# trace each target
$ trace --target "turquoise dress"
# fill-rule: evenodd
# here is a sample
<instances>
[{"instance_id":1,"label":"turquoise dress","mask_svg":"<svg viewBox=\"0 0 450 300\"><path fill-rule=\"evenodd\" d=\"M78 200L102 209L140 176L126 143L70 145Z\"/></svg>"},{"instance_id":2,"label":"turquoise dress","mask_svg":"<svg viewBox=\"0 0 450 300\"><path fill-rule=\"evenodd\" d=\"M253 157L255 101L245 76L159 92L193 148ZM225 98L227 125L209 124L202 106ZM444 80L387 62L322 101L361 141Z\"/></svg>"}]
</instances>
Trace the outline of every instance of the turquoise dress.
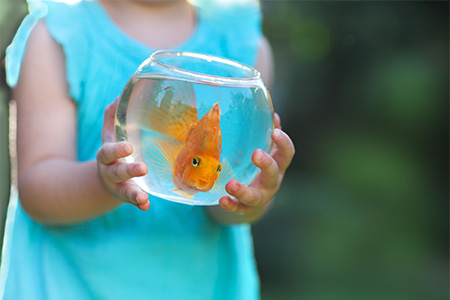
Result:
<instances>
[{"instance_id":1,"label":"turquoise dress","mask_svg":"<svg viewBox=\"0 0 450 300\"><path fill-rule=\"evenodd\" d=\"M17 197L13 196L9 205L0 277L0 299L27 299L66 300L75 299L259 299L259 282L254 257L250 225L226 226L216 223L208 216L203 207L185 205L151 197L151 208L145 213L126 203L108 214L79 224L64 226L44 226L33 221L23 210ZM25 19L7 52L7 81L12 88L16 84L27 39L30 31L39 19L44 18L51 35L63 48L66 58L67 80L70 87L70 95L78 107L78 161L94 160L101 143L101 132L104 110L121 92L129 78L137 68L154 50L130 38L114 24L98 1L82 1L71 5L55 2L34 2L31 12ZM197 1L198 22L194 33L177 50L205 53L231 58L250 65L255 63L258 42L261 38L260 13L255 1L242 1L231 7L228 1Z\"/></svg>"}]
</instances>

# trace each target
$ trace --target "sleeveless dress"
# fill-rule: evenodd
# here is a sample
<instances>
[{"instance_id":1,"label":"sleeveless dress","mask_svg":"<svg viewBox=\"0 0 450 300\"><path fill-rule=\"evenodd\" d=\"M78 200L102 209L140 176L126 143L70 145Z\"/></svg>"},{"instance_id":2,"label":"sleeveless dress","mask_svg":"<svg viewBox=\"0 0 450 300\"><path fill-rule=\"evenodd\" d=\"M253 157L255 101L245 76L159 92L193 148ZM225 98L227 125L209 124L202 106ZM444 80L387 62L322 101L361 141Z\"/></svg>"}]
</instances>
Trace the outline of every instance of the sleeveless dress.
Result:
<instances>
[{"instance_id":1,"label":"sleeveless dress","mask_svg":"<svg viewBox=\"0 0 450 300\"><path fill-rule=\"evenodd\" d=\"M64 226L44 226L33 221L23 210L15 191L9 204L0 277L0 299L44 299L48 300L95 299L259 299L259 281L254 258L250 225L224 226L213 221L202 207L180 204L150 196L151 208L145 213L126 203L107 214L85 222ZM135 70L154 50L127 36L110 18L100 3L93 1L82 1L71 5L59 2L33 1L30 13L24 20L7 52L7 82L12 88L17 83L21 62L29 33L38 20L43 18L51 35L63 48L66 58L67 81L70 87L70 97L77 103L78 121L77 152L79 161L94 160L101 143L101 133L104 108L118 96ZM254 64L261 35L261 15L256 1L243 1L231 6L228 1L196 1L197 23L195 31L187 41L174 49L211 54L233 59L249 65Z\"/></svg>"}]
</instances>

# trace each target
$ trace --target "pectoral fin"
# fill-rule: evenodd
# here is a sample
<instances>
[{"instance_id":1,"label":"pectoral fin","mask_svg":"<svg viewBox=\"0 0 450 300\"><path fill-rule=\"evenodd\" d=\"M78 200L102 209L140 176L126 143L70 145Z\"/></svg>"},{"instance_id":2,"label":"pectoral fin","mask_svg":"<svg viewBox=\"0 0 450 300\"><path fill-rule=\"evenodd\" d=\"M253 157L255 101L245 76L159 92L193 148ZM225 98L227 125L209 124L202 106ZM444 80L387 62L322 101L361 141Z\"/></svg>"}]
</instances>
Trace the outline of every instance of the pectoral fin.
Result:
<instances>
[{"instance_id":1,"label":"pectoral fin","mask_svg":"<svg viewBox=\"0 0 450 300\"><path fill-rule=\"evenodd\" d=\"M175 163L176 157L182 147L182 143L176 140L169 140L160 138L162 139L157 139L146 148L145 151L146 162L148 162L153 172L157 172L159 176L164 177L168 176L172 177L172 170Z\"/></svg>"},{"instance_id":2,"label":"pectoral fin","mask_svg":"<svg viewBox=\"0 0 450 300\"><path fill-rule=\"evenodd\" d=\"M232 170L230 163L224 158L222 161L222 169L212 189L213 192L220 192L218 191L225 188L226 183L233 179L235 179L235 175L233 171Z\"/></svg>"}]
</instances>

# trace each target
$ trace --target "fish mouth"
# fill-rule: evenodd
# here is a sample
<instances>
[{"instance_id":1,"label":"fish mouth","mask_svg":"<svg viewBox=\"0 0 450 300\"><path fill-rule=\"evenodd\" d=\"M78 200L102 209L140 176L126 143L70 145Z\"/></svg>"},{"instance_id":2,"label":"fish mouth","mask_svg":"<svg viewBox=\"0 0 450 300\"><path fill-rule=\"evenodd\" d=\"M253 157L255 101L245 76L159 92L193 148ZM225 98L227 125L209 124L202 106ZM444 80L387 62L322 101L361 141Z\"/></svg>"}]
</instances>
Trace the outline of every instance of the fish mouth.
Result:
<instances>
[{"instance_id":1,"label":"fish mouth","mask_svg":"<svg viewBox=\"0 0 450 300\"><path fill-rule=\"evenodd\" d=\"M199 191L204 192L205 192L209 191L212 187L212 186L209 181L203 180L201 179L197 181L197 183L196 187Z\"/></svg>"}]
</instances>

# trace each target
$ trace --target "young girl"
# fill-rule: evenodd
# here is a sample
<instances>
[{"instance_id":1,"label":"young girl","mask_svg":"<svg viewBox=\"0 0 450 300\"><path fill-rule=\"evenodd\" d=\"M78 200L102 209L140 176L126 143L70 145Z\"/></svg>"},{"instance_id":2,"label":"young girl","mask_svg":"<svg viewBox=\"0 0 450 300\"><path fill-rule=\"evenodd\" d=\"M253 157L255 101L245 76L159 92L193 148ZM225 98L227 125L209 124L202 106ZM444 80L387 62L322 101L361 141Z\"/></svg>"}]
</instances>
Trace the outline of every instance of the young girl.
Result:
<instances>
[{"instance_id":1,"label":"young girl","mask_svg":"<svg viewBox=\"0 0 450 300\"><path fill-rule=\"evenodd\" d=\"M125 164L118 159L132 153L133 147L126 142L114 143L112 137L116 98L138 66L156 49L173 49L211 54L230 58L254 66L261 71L267 84L271 81L271 61L269 45L261 35L259 10L256 1L240 1L232 5L227 1L198 1L194 5L186 1L80 1L72 5L56 2L40 2L24 21L7 53L7 78L18 104L18 164L20 201L12 198L9 209L0 279L0 295L5 299L255 299L260 296L249 223L259 219L266 211L281 182L294 153L292 142L280 129L274 129L272 137L276 147L271 155L256 149L251 160L262 172L248 187L232 179L225 187L229 195L220 198L220 205L207 208L176 203L150 196L142 191L128 179L148 173L144 163ZM276 115L277 128L280 122Z\"/></svg>"}]
</instances>

